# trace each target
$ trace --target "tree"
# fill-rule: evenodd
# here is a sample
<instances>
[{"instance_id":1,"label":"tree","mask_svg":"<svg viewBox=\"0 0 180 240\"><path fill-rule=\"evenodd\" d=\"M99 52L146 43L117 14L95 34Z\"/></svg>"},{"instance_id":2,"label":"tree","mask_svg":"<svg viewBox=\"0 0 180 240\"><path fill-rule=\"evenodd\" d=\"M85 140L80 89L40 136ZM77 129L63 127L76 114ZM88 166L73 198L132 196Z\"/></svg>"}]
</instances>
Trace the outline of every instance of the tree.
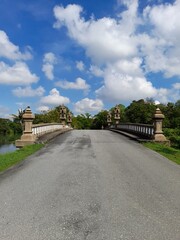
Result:
<instances>
[{"instance_id":1,"label":"tree","mask_svg":"<svg viewBox=\"0 0 180 240\"><path fill-rule=\"evenodd\" d=\"M151 124L152 124L153 120L153 116L155 112L156 107L154 104L146 102L142 99L141 99L137 101L133 101L126 109L125 112L126 120L129 122L134 123Z\"/></svg>"},{"instance_id":2,"label":"tree","mask_svg":"<svg viewBox=\"0 0 180 240\"><path fill-rule=\"evenodd\" d=\"M107 110L103 110L94 116L91 128L94 129L99 129L106 128L107 126L107 118L108 112Z\"/></svg>"},{"instance_id":3,"label":"tree","mask_svg":"<svg viewBox=\"0 0 180 240\"><path fill-rule=\"evenodd\" d=\"M90 129L92 124L93 119L91 118L91 114L87 113L83 114L81 114L76 117L73 117L72 122L72 126L77 129Z\"/></svg>"}]
</instances>

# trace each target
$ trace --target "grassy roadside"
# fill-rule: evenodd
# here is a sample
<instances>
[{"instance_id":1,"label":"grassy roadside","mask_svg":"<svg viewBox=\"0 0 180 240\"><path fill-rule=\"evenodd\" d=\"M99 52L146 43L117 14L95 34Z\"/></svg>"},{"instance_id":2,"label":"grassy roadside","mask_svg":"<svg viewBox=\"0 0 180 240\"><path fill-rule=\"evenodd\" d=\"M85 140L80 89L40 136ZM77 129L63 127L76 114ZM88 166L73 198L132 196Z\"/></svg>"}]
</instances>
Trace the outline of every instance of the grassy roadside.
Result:
<instances>
[{"instance_id":1,"label":"grassy roadside","mask_svg":"<svg viewBox=\"0 0 180 240\"><path fill-rule=\"evenodd\" d=\"M45 145L43 144L32 144L34 145L29 145L22 148L14 152L4 154L0 154L0 172L1 172L18 163L23 160L30 155L34 153L40 149Z\"/></svg>"},{"instance_id":2,"label":"grassy roadside","mask_svg":"<svg viewBox=\"0 0 180 240\"><path fill-rule=\"evenodd\" d=\"M144 146L149 148L157 152L165 157L178 164L180 164L180 150L160 144L156 143L148 142L147 143L143 143Z\"/></svg>"}]
</instances>

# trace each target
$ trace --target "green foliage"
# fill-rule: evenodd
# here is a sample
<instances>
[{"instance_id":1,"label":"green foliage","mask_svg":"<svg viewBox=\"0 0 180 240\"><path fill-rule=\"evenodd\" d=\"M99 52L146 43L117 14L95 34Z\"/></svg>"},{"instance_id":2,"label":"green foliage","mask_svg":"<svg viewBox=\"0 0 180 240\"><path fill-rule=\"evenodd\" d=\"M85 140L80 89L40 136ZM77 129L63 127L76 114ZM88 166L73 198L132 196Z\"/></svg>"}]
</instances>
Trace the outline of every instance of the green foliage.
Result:
<instances>
[{"instance_id":1,"label":"green foliage","mask_svg":"<svg viewBox=\"0 0 180 240\"><path fill-rule=\"evenodd\" d=\"M173 103L168 103L167 105L161 104L157 106L161 109L161 110L165 116L165 118L163 122L163 126L166 128L180 128L180 100L178 100L175 104Z\"/></svg>"},{"instance_id":2,"label":"green foliage","mask_svg":"<svg viewBox=\"0 0 180 240\"><path fill-rule=\"evenodd\" d=\"M60 106L56 107L46 112L44 112L39 114L35 114L35 118L33 122L33 124L46 123L60 123ZM67 115L70 111L66 106L67 113Z\"/></svg>"},{"instance_id":3,"label":"green foliage","mask_svg":"<svg viewBox=\"0 0 180 240\"><path fill-rule=\"evenodd\" d=\"M34 153L44 146L43 144L32 144L34 145L29 145L22 148L14 152L4 154L0 154L0 172L5 170L19 162L23 160L30 155Z\"/></svg>"},{"instance_id":4,"label":"green foliage","mask_svg":"<svg viewBox=\"0 0 180 240\"><path fill-rule=\"evenodd\" d=\"M137 101L133 101L125 110L125 118L127 122L136 123L148 124L152 124L153 120L153 116L155 112L156 107L155 106L155 105L150 102L147 102L142 99L141 99Z\"/></svg>"},{"instance_id":5,"label":"green foliage","mask_svg":"<svg viewBox=\"0 0 180 240\"><path fill-rule=\"evenodd\" d=\"M171 144L171 146L175 148L180 149L180 128L171 129L167 128L163 129L163 131L166 137L170 140Z\"/></svg>"},{"instance_id":6,"label":"green foliage","mask_svg":"<svg viewBox=\"0 0 180 240\"><path fill-rule=\"evenodd\" d=\"M94 129L99 129L106 128L107 126L107 118L108 112L107 110L103 110L100 112L96 115L95 115L93 119L91 128Z\"/></svg>"},{"instance_id":7,"label":"green foliage","mask_svg":"<svg viewBox=\"0 0 180 240\"><path fill-rule=\"evenodd\" d=\"M72 122L72 124L73 128L78 129L90 129L92 124L93 119L92 119L90 114L89 113L85 113L85 114L78 115L77 117L73 117Z\"/></svg>"},{"instance_id":8,"label":"green foliage","mask_svg":"<svg viewBox=\"0 0 180 240\"><path fill-rule=\"evenodd\" d=\"M156 143L148 142L147 143L143 143L143 145L159 153L165 157L169 159L178 164L180 164L180 150L160 144Z\"/></svg>"},{"instance_id":9,"label":"green foliage","mask_svg":"<svg viewBox=\"0 0 180 240\"><path fill-rule=\"evenodd\" d=\"M10 120L8 119L4 119L0 118L0 135L5 135L9 133L10 133Z\"/></svg>"}]
</instances>

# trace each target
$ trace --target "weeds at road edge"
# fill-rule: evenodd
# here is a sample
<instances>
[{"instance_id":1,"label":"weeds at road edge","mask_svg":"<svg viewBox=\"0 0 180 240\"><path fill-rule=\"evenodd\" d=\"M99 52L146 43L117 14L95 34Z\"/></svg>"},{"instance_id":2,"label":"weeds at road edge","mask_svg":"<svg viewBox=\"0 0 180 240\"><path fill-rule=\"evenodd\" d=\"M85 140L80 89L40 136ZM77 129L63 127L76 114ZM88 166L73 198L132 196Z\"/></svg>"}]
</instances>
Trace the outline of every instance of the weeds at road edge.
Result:
<instances>
[{"instance_id":1,"label":"weeds at road edge","mask_svg":"<svg viewBox=\"0 0 180 240\"><path fill-rule=\"evenodd\" d=\"M2 154L0 154L0 172L1 172L18 163L23 160L27 157L34 153L40 149L45 145L43 144L31 144L33 145L29 145L22 148L13 152Z\"/></svg>"},{"instance_id":2,"label":"weeds at road edge","mask_svg":"<svg viewBox=\"0 0 180 240\"><path fill-rule=\"evenodd\" d=\"M180 150L160 144L156 143L148 142L147 143L143 143L144 146L149 148L159 153L170 160L178 164L180 164Z\"/></svg>"}]
</instances>

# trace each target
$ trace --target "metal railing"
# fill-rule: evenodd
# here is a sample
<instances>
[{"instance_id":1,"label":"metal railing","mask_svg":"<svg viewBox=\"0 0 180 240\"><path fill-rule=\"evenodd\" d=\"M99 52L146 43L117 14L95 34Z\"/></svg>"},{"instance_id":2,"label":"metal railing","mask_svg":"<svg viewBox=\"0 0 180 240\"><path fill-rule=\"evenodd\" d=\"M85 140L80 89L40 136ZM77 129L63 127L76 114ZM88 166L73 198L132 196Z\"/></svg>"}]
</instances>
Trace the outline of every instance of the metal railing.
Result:
<instances>
[{"instance_id":1,"label":"metal railing","mask_svg":"<svg viewBox=\"0 0 180 240\"><path fill-rule=\"evenodd\" d=\"M139 135L144 136L149 138L153 137L154 133L154 126L152 125L143 124L129 123L121 123L116 126L114 126L114 125L109 128L111 129L115 129L123 131L132 133L136 135Z\"/></svg>"}]
</instances>

